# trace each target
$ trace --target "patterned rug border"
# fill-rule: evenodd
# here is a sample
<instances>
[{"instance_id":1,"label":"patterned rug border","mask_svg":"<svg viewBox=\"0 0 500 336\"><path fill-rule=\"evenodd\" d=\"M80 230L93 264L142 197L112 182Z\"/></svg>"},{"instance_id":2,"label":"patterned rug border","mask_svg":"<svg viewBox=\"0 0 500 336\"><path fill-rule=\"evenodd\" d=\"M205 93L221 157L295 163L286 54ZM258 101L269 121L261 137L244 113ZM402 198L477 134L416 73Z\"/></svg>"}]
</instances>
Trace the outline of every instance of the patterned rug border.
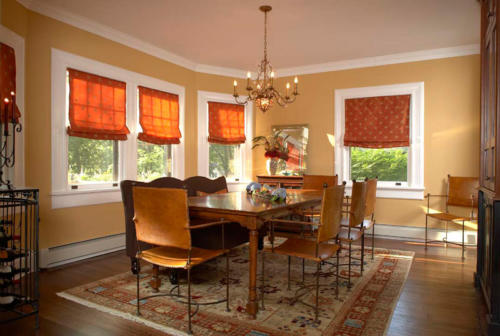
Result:
<instances>
[{"instance_id":1,"label":"patterned rug border","mask_svg":"<svg viewBox=\"0 0 500 336\"><path fill-rule=\"evenodd\" d=\"M75 286L55 294L58 296L65 299L102 312L107 313L131 321L136 322L173 336L183 336L188 335L187 333L177 329L163 325L135 315L92 302L68 293L66 292L81 286ZM409 259L409 265L405 272L403 281L397 295L391 304L390 309L391 312L388 318L383 335L387 335L395 309L404 289L412 266L414 261L415 252L411 251L383 248L375 248L375 252L380 256L388 255L389 256L399 255L401 257ZM128 273L129 272L123 272L99 280L93 281L85 285L96 283ZM357 283L355 287L362 285L362 283ZM354 245L353 248L360 247Z\"/></svg>"}]
</instances>

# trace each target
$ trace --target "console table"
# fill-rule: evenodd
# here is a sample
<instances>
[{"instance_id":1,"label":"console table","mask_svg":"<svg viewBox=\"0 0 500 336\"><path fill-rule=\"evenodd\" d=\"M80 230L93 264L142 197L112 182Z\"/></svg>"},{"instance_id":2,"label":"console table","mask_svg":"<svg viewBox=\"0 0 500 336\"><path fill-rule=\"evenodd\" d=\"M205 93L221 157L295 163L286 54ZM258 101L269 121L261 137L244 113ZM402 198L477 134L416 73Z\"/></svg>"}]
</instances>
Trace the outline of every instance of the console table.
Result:
<instances>
[{"instance_id":1,"label":"console table","mask_svg":"<svg viewBox=\"0 0 500 336\"><path fill-rule=\"evenodd\" d=\"M263 184L268 184L269 186L283 188L297 189L302 188L303 180L303 176L296 176L274 175L257 175L258 183Z\"/></svg>"}]
</instances>

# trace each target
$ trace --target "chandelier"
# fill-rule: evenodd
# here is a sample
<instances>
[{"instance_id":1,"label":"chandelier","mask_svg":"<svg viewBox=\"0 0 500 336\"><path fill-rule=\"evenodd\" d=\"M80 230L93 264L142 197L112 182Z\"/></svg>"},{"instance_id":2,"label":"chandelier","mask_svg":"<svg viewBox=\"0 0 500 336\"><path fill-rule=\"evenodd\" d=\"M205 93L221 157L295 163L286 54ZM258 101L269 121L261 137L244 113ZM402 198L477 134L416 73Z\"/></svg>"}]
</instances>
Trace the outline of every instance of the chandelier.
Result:
<instances>
[{"instance_id":1,"label":"chandelier","mask_svg":"<svg viewBox=\"0 0 500 336\"><path fill-rule=\"evenodd\" d=\"M294 77L294 86L293 91L290 95L290 83L286 83L284 95L275 89L274 84L275 74L268 59L267 50L267 15L273 7L265 5L258 8L264 13L264 57L259 66L258 67L256 79L253 82L255 89L251 84L252 72L247 72L247 81L246 86L247 96L243 98L240 97L237 91L238 82L234 79L234 91L233 95L237 103L242 105L247 103L249 101L254 101L262 112L266 112L273 104L274 101L283 107L295 101L296 97L298 94L298 78Z\"/></svg>"}]
</instances>

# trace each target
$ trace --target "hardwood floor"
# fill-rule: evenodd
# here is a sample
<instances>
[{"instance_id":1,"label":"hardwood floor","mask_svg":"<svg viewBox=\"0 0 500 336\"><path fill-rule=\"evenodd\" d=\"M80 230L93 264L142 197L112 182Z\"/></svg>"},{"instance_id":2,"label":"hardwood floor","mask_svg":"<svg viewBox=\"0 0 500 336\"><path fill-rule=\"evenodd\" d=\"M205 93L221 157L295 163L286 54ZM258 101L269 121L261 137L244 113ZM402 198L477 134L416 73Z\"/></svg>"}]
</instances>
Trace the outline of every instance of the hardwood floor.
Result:
<instances>
[{"instance_id":1,"label":"hardwood floor","mask_svg":"<svg viewBox=\"0 0 500 336\"><path fill-rule=\"evenodd\" d=\"M478 312L482 307L482 300L479 293L473 288L473 275L476 257L476 250L470 247L466 253L466 261L462 264L460 256L461 250L455 247L430 247L426 254L422 245L417 243L383 239L376 239L376 246L389 248L416 251L416 256L393 316L388 335L435 335L444 336L479 335ZM33 331L34 319L30 318L1 326L1 335L157 335L162 333L148 327L59 298L56 293L60 291L129 270L129 259L125 257L124 252L118 252L42 272L40 276L41 299L40 310L40 331Z\"/></svg>"}]
</instances>

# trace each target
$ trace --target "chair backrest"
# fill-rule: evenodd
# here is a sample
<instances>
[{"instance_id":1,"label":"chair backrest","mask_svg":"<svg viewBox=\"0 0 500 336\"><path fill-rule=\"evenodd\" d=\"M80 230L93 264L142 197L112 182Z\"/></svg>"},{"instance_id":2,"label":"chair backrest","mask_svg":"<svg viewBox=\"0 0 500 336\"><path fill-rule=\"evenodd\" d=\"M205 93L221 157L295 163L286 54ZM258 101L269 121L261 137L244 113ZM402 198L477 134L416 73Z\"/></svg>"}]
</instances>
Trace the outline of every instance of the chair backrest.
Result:
<instances>
[{"instance_id":1,"label":"chair backrest","mask_svg":"<svg viewBox=\"0 0 500 336\"><path fill-rule=\"evenodd\" d=\"M332 239L339 233L342 214L342 209L345 185L336 185L324 189L321 210L320 224L317 237L319 243Z\"/></svg>"},{"instance_id":2,"label":"chair backrest","mask_svg":"<svg viewBox=\"0 0 500 336\"><path fill-rule=\"evenodd\" d=\"M198 196L204 194L208 194L226 192L228 191L226 179L224 176L218 178L213 180L202 176L194 176L188 178L184 181L186 188L188 192L188 196Z\"/></svg>"},{"instance_id":3,"label":"chair backrest","mask_svg":"<svg viewBox=\"0 0 500 336\"><path fill-rule=\"evenodd\" d=\"M188 202L186 190L181 189L163 188L133 187L133 194L135 214L134 218L137 240L142 241L159 246L168 246L189 249L191 248L191 237L189 228Z\"/></svg>"},{"instance_id":4,"label":"chair backrest","mask_svg":"<svg viewBox=\"0 0 500 336\"><path fill-rule=\"evenodd\" d=\"M366 202L367 190L367 182L359 182L353 181L352 188L352 199L349 212L349 227L355 227L359 225L363 222L365 215Z\"/></svg>"},{"instance_id":5,"label":"chair backrest","mask_svg":"<svg viewBox=\"0 0 500 336\"><path fill-rule=\"evenodd\" d=\"M371 179L365 179L366 185L367 185L366 198L365 217L373 216L375 209L377 185L378 178L373 178Z\"/></svg>"},{"instance_id":6,"label":"chair backrest","mask_svg":"<svg viewBox=\"0 0 500 336\"><path fill-rule=\"evenodd\" d=\"M302 188L305 189L309 189L320 190L324 189L325 185L327 186L325 187L330 187L334 186L338 184L338 175L331 176L329 175L308 175L304 174L303 177L303 183Z\"/></svg>"},{"instance_id":7,"label":"chair backrest","mask_svg":"<svg viewBox=\"0 0 500 336\"><path fill-rule=\"evenodd\" d=\"M452 176L448 175L448 190L447 205L467 207L476 207L478 203L477 202L477 196L479 185L479 179L476 177L464 177Z\"/></svg>"},{"instance_id":8,"label":"chair backrest","mask_svg":"<svg viewBox=\"0 0 500 336\"><path fill-rule=\"evenodd\" d=\"M135 225L133 221L134 213L134 208L133 195L132 191L134 186L152 187L171 188L184 188L184 181L171 177L162 177L149 182L143 182L131 180L124 180L120 182L120 185L122 200L124 207L125 229L127 233L126 238L127 254L131 257L135 257L137 249L137 243L135 231ZM144 244L142 244L144 249L148 247Z\"/></svg>"}]
</instances>

